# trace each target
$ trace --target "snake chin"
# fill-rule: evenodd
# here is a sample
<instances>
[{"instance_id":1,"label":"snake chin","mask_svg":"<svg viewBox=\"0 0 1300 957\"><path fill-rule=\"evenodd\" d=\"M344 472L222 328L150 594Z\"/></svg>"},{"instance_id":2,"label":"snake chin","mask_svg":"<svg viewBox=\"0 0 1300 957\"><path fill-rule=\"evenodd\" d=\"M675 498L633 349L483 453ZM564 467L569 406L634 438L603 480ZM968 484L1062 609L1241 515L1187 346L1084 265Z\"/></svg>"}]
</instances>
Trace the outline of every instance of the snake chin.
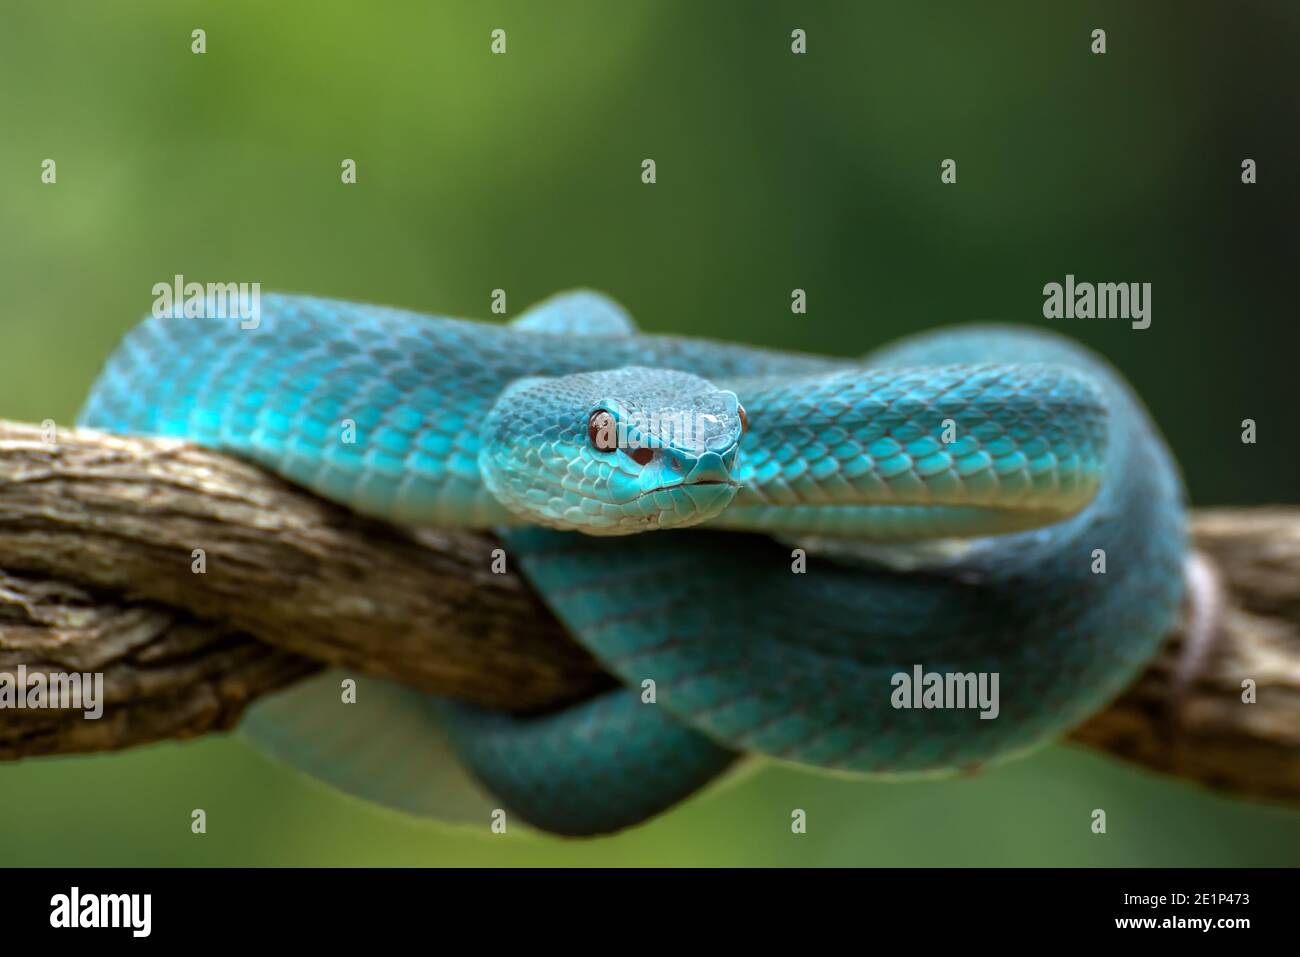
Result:
<instances>
[{"instance_id":1,"label":"snake chin","mask_svg":"<svg viewBox=\"0 0 1300 957\"><path fill-rule=\"evenodd\" d=\"M661 508L661 517L668 520L659 522L659 528L684 527L700 523L718 515L729 505L739 488L738 483L730 480L709 479L673 486L665 490L672 506L668 508Z\"/></svg>"},{"instance_id":2,"label":"snake chin","mask_svg":"<svg viewBox=\"0 0 1300 957\"><path fill-rule=\"evenodd\" d=\"M629 535L651 530L681 529L700 524L718 515L729 505L739 488L739 484L729 480L710 479L686 483L680 483L648 490L622 506L623 514L618 520L605 524L569 528L600 537Z\"/></svg>"},{"instance_id":3,"label":"snake chin","mask_svg":"<svg viewBox=\"0 0 1300 957\"><path fill-rule=\"evenodd\" d=\"M701 480L660 486L640 493L637 498L642 498L666 492L703 488L721 487L738 490L740 486L735 480L713 479Z\"/></svg>"}]
</instances>

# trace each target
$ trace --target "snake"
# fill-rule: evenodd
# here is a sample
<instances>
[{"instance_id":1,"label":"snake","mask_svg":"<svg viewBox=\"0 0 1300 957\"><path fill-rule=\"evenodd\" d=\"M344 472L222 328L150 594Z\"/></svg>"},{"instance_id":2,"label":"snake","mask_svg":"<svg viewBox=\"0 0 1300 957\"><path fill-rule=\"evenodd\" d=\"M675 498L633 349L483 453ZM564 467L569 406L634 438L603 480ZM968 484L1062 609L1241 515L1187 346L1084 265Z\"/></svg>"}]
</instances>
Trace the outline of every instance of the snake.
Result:
<instances>
[{"instance_id":1,"label":"snake","mask_svg":"<svg viewBox=\"0 0 1300 957\"><path fill-rule=\"evenodd\" d=\"M607 835L661 814L751 758L885 780L967 772L1050 743L1115 698L1153 656L1183 601L1188 537L1185 495L1177 464L1136 393L1104 359L1062 335L1028 326L963 324L913 335L860 358L823 356L641 331L622 305L589 289L546 298L507 323L436 316L390 307L276 293L261 297L259 322L151 315L124 336L91 388L78 424L117 433L177 437L239 457L355 512L401 526L480 529L499 535L508 559L612 680L588 696L527 714L493 710L375 679L363 684L367 717L339 702L338 688L303 694L244 722L271 753L351 793L411 813L451 817L455 774L509 819L558 835ZM961 692L969 679L996 677L997 708L976 709ZM931 700L899 692L907 677L940 676Z\"/></svg>"}]
</instances>

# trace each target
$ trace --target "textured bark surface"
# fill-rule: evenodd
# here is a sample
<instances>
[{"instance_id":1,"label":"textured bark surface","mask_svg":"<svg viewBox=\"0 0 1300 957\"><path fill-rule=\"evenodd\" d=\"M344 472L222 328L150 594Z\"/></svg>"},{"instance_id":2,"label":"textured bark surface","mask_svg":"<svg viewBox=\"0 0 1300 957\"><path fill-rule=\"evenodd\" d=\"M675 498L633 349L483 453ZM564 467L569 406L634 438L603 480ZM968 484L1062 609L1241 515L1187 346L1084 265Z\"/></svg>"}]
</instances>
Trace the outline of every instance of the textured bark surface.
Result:
<instances>
[{"instance_id":1,"label":"textured bark surface","mask_svg":"<svg viewBox=\"0 0 1300 957\"><path fill-rule=\"evenodd\" d=\"M519 575L492 573L494 538L462 531L409 534L356 516L239 462L177 442L62 431L51 438L32 426L0 422L0 671L103 671L107 702L104 719L87 722L78 711L0 711L0 758L104 750L233 727L246 704L329 663L482 704L521 711L545 707L588 693L608 680L592 658L572 642ZM1246 795L1300 800L1300 508L1206 509L1193 519L1197 547L1211 559L1225 583L1228 605L1218 641L1188 681L1179 671L1184 636L1172 634L1158 659L1126 695L1073 734L1073 739L1159 770ZM1254 681L1256 704L1242 702L1245 680ZM202 548L203 573L193 570Z\"/></svg>"},{"instance_id":2,"label":"textured bark surface","mask_svg":"<svg viewBox=\"0 0 1300 957\"><path fill-rule=\"evenodd\" d=\"M1071 734L1073 739L1159 770L1221 789L1300 802L1300 507L1208 509L1194 513L1193 528L1197 550L1211 559L1222 580L1227 605L1215 644L1187 682L1178 673L1184 638L1181 630L1170 636L1158 657L1123 697ZM1247 682L1253 682L1255 704L1243 702Z\"/></svg>"},{"instance_id":3,"label":"textured bark surface","mask_svg":"<svg viewBox=\"0 0 1300 957\"><path fill-rule=\"evenodd\" d=\"M222 625L202 622L160 606L115 603L66 583L17 577L0 572L0 672L16 675L21 665L30 673L103 673L103 716L85 721L81 711L7 709L0 712L0 760L43 754L108 750L169 738L181 738L234 727L248 702L315 671L319 666L307 658L276 649Z\"/></svg>"},{"instance_id":4,"label":"textured bark surface","mask_svg":"<svg viewBox=\"0 0 1300 957\"><path fill-rule=\"evenodd\" d=\"M384 524L365 520L238 461L177 442L120 437L85 431L58 433L56 442L47 442L39 429L0 422L0 569L13 575L80 586L115 602L161 605L249 634L279 649L488 705L528 709L580 694L603 679L598 665L567 636L519 576L491 573L492 551L498 544L488 536L451 532L404 533ZM0 647L16 651L13 634L0 635Z\"/></svg>"}]
</instances>

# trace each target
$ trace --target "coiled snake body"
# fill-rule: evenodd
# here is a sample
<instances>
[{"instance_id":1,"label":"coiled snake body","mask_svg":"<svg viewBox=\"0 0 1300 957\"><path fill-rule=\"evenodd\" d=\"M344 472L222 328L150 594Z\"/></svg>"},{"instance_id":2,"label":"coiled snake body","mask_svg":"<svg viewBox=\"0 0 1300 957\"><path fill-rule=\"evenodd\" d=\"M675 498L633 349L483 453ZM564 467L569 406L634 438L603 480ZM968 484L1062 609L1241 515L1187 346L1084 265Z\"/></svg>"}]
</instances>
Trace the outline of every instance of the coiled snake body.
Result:
<instances>
[{"instance_id":1,"label":"coiled snake body","mask_svg":"<svg viewBox=\"0 0 1300 957\"><path fill-rule=\"evenodd\" d=\"M637 332L621 308L591 292L549 299L506 327L303 297L264 296L255 329L232 320L149 318L127 336L93 387L80 423L105 430L175 436L239 455L356 511L402 524L489 527L570 631L623 685L545 715L490 713L375 681L371 741L334 690L249 727L272 751L349 790L396 807L437 815L453 800L422 742L441 736L504 807L543 829L577 835L617 830L672 806L745 752L864 774L893 775L962 770L1029 749L1077 723L1125 686L1171 626L1183 589L1186 520L1177 469L1139 402L1110 366L1063 338L1001 327L938 330L854 362ZM996 718L971 707L898 707L895 675L925 673L999 676Z\"/></svg>"}]
</instances>

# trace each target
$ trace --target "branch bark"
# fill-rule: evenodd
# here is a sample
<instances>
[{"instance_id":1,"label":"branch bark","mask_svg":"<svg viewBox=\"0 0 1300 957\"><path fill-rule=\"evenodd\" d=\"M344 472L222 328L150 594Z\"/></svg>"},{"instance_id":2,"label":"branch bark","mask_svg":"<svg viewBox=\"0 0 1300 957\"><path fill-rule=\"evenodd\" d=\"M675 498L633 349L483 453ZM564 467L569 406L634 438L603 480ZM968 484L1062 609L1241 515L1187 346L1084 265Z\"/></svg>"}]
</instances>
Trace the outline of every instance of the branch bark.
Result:
<instances>
[{"instance_id":1,"label":"branch bark","mask_svg":"<svg viewBox=\"0 0 1300 957\"><path fill-rule=\"evenodd\" d=\"M47 437L39 428L0 421L0 672L103 672L106 704L103 719L87 722L79 711L0 710L0 759L113 749L234 727L247 704L329 663L446 695L512 711L539 709L579 697L609 682L597 663L569 638L519 575L491 573L494 538L466 532L406 532L363 519L238 461L176 441L65 431ZM1161 771L1248 796L1300 800L1300 507L1202 510L1193 517L1196 546L1212 560L1224 581L1229 602L1219 640L1190 683L1176 679L1184 634L1171 634L1160 655L1125 695L1070 736L1075 740ZM1258 703L1244 704L1242 681L1254 681Z\"/></svg>"}]
</instances>

